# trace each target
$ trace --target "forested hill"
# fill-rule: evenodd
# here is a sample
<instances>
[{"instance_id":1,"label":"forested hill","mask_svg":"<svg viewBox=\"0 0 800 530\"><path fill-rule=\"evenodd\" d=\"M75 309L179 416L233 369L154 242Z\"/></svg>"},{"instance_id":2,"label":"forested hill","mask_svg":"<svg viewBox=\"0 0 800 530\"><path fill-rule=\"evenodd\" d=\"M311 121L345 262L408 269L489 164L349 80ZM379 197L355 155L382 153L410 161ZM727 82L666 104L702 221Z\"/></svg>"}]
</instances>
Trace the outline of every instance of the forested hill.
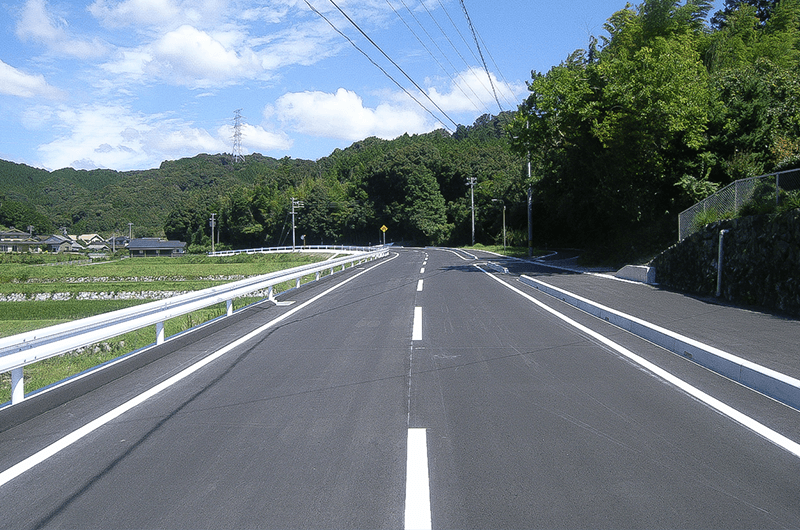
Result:
<instances>
[{"instance_id":1,"label":"forested hill","mask_svg":"<svg viewBox=\"0 0 800 530\"><path fill-rule=\"evenodd\" d=\"M512 118L508 113L500 116L483 116L471 126L461 126L451 135L443 131L388 140L368 138L319 160L276 159L256 154L246 156L244 162L233 164L230 154L204 155L162 163L158 169L128 172L63 169L51 172L0 160L0 225L25 229L31 224L39 234L53 233L64 227L71 233L128 233L128 223L133 223L133 236L161 236L188 241L195 251L210 247L209 215L217 213L221 248L286 244L291 226L289 219L292 197L304 203L297 216L298 237L305 234L307 243L377 243L380 226L389 226L388 239L443 243L456 237L469 239L469 178L477 178L476 198L492 218L478 225L480 231L499 235L502 207L491 198L504 199L509 207L522 212L523 160L509 152L503 126Z\"/></svg>"},{"instance_id":2,"label":"forested hill","mask_svg":"<svg viewBox=\"0 0 800 530\"><path fill-rule=\"evenodd\" d=\"M136 236L162 235L164 219L177 200L200 189L208 193L217 193L256 179L251 171L231 171L229 155L199 155L195 158L164 162L159 169L122 172L110 170L78 170L67 168L51 172L5 161L0 161L0 180L3 184L0 194L0 224L25 229L29 225L33 225L37 234L52 233L64 226L70 233L95 233L128 232L128 222L134 223ZM278 161L255 155L248 166L278 166Z\"/></svg>"},{"instance_id":3,"label":"forested hill","mask_svg":"<svg viewBox=\"0 0 800 530\"><path fill-rule=\"evenodd\" d=\"M376 243L385 224L388 240L435 244L464 244L472 240L469 182L474 180L475 240L482 243L501 242L503 211L505 207L510 245L527 243L527 188L531 189L534 246L581 246L623 260L653 255L676 240L677 213L734 180L800 166L800 0L726 0L724 9L712 16L710 0L646 0L610 14L603 33L547 72L533 72L528 95L516 111L481 117L472 126L459 126L453 135L442 131L385 141L371 137L316 161L247 156L244 163L232 164L227 155L204 155L162 164L159 169L139 172L61 170L49 173L9 163L1 164L0 224L47 231L63 226L74 232L110 233L134 223L135 235L161 235L189 242L193 251L211 247L209 216L217 213L221 248L290 244L292 198L303 203L297 214L298 233L308 243Z\"/></svg>"}]
</instances>

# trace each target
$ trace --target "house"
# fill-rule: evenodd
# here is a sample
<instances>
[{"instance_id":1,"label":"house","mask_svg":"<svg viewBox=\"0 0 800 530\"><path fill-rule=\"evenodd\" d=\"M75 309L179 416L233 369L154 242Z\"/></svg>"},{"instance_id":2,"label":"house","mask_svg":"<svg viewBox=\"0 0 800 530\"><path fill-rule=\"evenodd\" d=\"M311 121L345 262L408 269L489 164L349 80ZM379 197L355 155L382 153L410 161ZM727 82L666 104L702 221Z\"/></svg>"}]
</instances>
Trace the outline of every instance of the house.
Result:
<instances>
[{"instance_id":1,"label":"house","mask_svg":"<svg viewBox=\"0 0 800 530\"><path fill-rule=\"evenodd\" d=\"M42 244L45 245L48 251L53 253L68 252L72 250L73 241L69 237L58 235L52 235L43 241Z\"/></svg>"},{"instance_id":2,"label":"house","mask_svg":"<svg viewBox=\"0 0 800 530\"><path fill-rule=\"evenodd\" d=\"M85 246L88 246L97 243L103 243L104 239L98 234L82 234L77 237L78 242Z\"/></svg>"},{"instance_id":3,"label":"house","mask_svg":"<svg viewBox=\"0 0 800 530\"><path fill-rule=\"evenodd\" d=\"M130 257L156 257L160 256L167 257L176 257L184 254L186 243L179 241L172 241L155 238L139 238L130 240L128 247Z\"/></svg>"},{"instance_id":4,"label":"house","mask_svg":"<svg viewBox=\"0 0 800 530\"><path fill-rule=\"evenodd\" d=\"M42 243L40 239L32 237L28 232L24 232L15 228L12 228L4 231L0 231L0 252L29 252L32 250L39 249Z\"/></svg>"},{"instance_id":5,"label":"house","mask_svg":"<svg viewBox=\"0 0 800 530\"><path fill-rule=\"evenodd\" d=\"M89 244L87 248L89 251L96 252L105 252L109 250L110 250L108 246L105 242L96 242Z\"/></svg>"},{"instance_id":6,"label":"house","mask_svg":"<svg viewBox=\"0 0 800 530\"><path fill-rule=\"evenodd\" d=\"M110 238L106 241L106 245L108 245L111 249L115 250L119 250L125 248L128 244L130 240L127 236L117 236Z\"/></svg>"}]
</instances>

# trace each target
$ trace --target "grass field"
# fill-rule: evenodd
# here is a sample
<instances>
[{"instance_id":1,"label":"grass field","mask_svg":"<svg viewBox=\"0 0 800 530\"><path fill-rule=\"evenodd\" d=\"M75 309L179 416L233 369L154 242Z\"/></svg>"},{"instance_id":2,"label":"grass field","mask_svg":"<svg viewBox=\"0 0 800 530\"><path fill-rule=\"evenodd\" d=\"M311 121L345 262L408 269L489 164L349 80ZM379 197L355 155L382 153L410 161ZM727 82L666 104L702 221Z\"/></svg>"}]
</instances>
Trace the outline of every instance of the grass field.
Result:
<instances>
[{"instance_id":1,"label":"grass field","mask_svg":"<svg viewBox=\"0 0 800 530\"><path fill-rule=\"evenodd\" d=\"M24 298L28 301L0 301L0 338L112 311L151 301L165 291L174 292L193 291L237 280L325 260L329 255L271 254L223 257L190 256L175 258L128 259L88 265L66 265L44 266L22 262L24 255L14 262L6 255L0 265L0 297ZM129 352L147 346L155 341L155 328L151 326L93 346L27 366L24 370L26 394ZM222 315L227 311L223 303L165 322L165 333L170 336ZM138 299L86 300L77 298L99 293L116 294L126 293L145 297ZM10 399L10 373L2 373L0 377L0 405ZM234 300L234 310L259 300L251 296ZM290 282L276 288L276 293L293 286Z\"/></svg>"}]
</instances>

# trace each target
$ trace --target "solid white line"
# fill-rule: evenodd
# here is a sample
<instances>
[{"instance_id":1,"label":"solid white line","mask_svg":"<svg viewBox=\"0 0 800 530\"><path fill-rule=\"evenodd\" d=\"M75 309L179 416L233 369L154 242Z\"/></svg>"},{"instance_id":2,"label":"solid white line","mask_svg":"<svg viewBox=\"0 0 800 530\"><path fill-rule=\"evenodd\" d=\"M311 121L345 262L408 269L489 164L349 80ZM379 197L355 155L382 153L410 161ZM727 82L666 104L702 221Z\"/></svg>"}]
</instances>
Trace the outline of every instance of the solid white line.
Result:
<instances>
[{"instance_id":1,"label":"solid white line","mask_svg":"<svg viewBox=\"0 0 800 530\"><path fill-rule=\"evenodd\" d=\"M617 352L657 376L670 383L719 412L758 434L796 456L800 457L800 444L773 430L726 404L709 395L685 381L650 362L604 336L582 325L486 271L476 266L488 276L570 325Z\"/></svg>"},{"instance_id":2,"label":"solid white line","mask_svg":"<svg viewBox=\"0 0 800 530\"><path fill-rule=\"evenodd\" d=\"M108 412L4 471L0 475L0 487L99 428L201 369L215 360L261 334L266 330L328 294L365 273L396 258L397 254L391 258L362 271L334 286L249 333L245 335L166 380Z\"/></svg>"},{"instance_id":3,"label":"solid white line","mask_svg":"<svg viewBox=\"0 0 800 530\"><path fill-rule=\"evenodd\" d=\"M423 279L420 279L418 282L417 288L417 292L421 292L423 289Z\"/></svg>"},{"instance_id":4,"label":"solid white line","mask_svg":"<svg viewBox=\"0 0 800 530\"><path fill-rule=\"evenodd\" d=\"M406 490L404 525L405 530L430 530L432 526L431 519L430 496L426 428L408 428Z\"/></svg>"},{"instance_id":5,"label":"solid white line","mask_svg":"<svg viewBox=\"0 0 800 530\"><path fill-rule=\"evenodd\" d=\"M415 307L412 334L412 341L418 341L422 340L422 307Z\"/></svg>"}]
</instances>

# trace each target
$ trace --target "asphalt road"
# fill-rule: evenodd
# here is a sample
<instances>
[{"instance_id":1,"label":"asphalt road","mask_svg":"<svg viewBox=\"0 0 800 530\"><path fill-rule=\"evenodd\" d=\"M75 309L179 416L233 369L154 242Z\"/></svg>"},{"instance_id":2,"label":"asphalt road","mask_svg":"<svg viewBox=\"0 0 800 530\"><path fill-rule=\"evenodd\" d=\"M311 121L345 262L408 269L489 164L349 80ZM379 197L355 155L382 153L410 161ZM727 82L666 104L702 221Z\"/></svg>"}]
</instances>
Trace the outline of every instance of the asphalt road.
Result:
<instances>
[{"instance_id":1,"label":"asphalt road","mask_svg":"<svg viewBox=\"0 0 800 530\"><path fill-rule=\"evenodd\" d=\"M0 412L0 528L402 528L416 525L442 528L800 528L800 457L622 354L599 336L606 337L701 391L800 442L800 416L795 412L606 324L561 308L562 318L544 309L554 303L522 285L511 275L488 274L476 266L486 262L444 249L399 249L391 258L363 265L286 295L290 305L263 304L224 321L168 342L162 354L131 360L77 383L68 401L59 390L33 398L52 410L23 421L13 407Z\"/></svg>"}]
</instances>

